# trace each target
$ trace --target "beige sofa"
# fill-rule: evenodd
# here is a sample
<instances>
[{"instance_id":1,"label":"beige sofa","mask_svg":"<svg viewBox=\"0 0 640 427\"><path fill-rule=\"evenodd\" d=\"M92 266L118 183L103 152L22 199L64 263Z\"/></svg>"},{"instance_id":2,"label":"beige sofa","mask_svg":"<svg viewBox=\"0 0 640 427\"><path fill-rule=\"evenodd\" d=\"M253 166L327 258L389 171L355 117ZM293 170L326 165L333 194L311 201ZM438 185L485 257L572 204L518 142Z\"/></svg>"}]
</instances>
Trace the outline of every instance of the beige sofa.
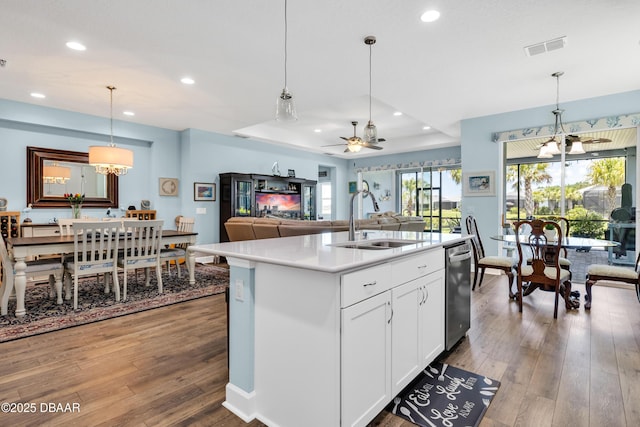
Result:
<instances>
[{"instance_id":1,"label":"beige sofa","mask_svg":"<svg viewBox=\"0 0 640 427\"><path fill-rule=\"evenodd\" d=\"M348 231L348 220L323 221L291 220L275 218L233 217L225 222L225 228L229 237L230 241L236 241L282 237L322 233L327 232ZM406 231L424 231L425 223L421 217L406 217L387 214L381 214L370 219L356 220L356 229Z\"/></svg>"}]
</instances>

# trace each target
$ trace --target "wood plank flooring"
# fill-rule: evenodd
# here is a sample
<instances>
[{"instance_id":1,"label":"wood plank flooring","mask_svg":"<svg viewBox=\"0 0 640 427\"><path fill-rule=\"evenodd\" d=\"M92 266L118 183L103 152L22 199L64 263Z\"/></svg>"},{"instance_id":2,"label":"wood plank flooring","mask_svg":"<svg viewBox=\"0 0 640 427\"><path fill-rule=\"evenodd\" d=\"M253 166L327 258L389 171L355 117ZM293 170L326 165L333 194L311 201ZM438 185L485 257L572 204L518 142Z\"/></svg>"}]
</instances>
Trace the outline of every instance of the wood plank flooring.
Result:
<instances>
[{"instance_id":1,"label":"wood plank flooring","mask_svg":"<svg viewBox=\"0 0 640 427\"><path fill-rule=\"evenodd\" d=\"M222 407L227 376L226 355L226 318L224 296L218 295L110 320L0 344L0 401L36 405L35 413L0 413L0 425L25 426L263 426L257 421L246 424ZM632 290L609 287L593 287L594 301L591 312L581 309L568 312L561 306L557 320L553 320L553 294L537 291L525 300L524 313L518 313L517 304L508 300L505 276L489 276L472 297L472 328L467 338L449 354L441 358L449 364L497 379L502 383L480 426L640 426L640 306ZM383 411L370 425L389 427L409 427L413 425ZM50 404L79 404L80 412L42 412ZM584 294L584 285L574 285Z\"/></svg>"}]
</instances>

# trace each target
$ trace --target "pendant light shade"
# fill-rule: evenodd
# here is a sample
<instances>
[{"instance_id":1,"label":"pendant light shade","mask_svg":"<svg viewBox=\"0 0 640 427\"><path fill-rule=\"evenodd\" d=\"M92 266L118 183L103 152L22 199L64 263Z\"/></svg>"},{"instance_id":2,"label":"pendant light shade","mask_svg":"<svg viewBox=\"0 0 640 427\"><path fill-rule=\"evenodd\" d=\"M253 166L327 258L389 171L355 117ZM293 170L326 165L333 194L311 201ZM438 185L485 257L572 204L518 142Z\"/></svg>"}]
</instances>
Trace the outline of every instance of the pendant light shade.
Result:
<instances>
[{"instance_id":1,"label":"pendant light shade","mask_svg":"<svg viewBox=\"0 0 640 427\"><path fill-rule=\"evenodd\" d=\"M68 167L59 166L58 164L54 163L53 165L43 166L42 173L44 183L53 184L65 184L71 177L71 169Z\"/></svg>"},{"instance_id":2,"label":"pendant light shade","mask_svg":"<svg viewBox=\"0 0 640 427\"><path fill-rule=\"evenodd\" d=\"M97 173L105 175L112 174L119 176L127 173L129 169L133 167L133 153L131 150L117 147L113 141L113 92L116 88L112 86L107 86L110 92L110 143L106 146L89 146L89 164L95 167Z\"/></svg>"},{"instance_id":3,"label":"pendant light shade","mask_svg":"<svg viewBox=\"0 0 640 427\"><path fill-rule=\"evenodd\" d=\"M293 121L297 120L297 113L292 93L288 90L287 83L287 63L288 55L287 46L288 32L287 9L287 0L284 0L284 22L285 26L284 31L285 36L284 39L284 87L277 100L276 113L276 121Z\"/></svg>"},{"instance_id":4,"label":"pendant light shade","mask_svg":"<svg viewBox=\"0 0 640 427\"><path fill-rule=\"evenodd\" d=\"M364 38L364 43L369 46L369 119L364 129L364 133L363 138L364 142L371 144L377 144L378 142L377 129L375 125L372 120L372 112L371 114L372 106L372 47L376 42L375 36L368 36Z\"/></svg>"}]
</instances>

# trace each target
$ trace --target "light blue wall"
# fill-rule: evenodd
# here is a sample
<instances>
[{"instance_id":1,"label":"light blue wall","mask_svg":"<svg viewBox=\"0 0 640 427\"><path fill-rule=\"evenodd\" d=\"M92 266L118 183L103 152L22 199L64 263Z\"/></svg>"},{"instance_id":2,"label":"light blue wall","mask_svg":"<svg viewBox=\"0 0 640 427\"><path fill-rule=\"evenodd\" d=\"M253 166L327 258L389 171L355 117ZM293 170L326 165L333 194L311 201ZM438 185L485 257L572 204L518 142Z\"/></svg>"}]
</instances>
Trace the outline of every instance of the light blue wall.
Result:
<instances>
[{"instance_id":1,"label":"light blue wall","mask_svg":"<svg viewBox=\"0 0 640 427\"><path fill-rule=\"evenodd\" d=\"M502 144L491 141L492 133L522 128L553 124L553 116L551 112L556 106L550 105L541 107L463 120L461 126L462 167L465 172L482 171L496 171L496 182L500 185L503 178L502 167ZM563 122L569 122L640 112L640 90L564 103L560 106L565 110L563 114ZM472 214L476 216L484 245L488 255L497 255L498 244L487 237L501 231L501 217L503 210L498 197L465 197L462 202L462 217ZM500 186L497 193L501 192Z\"/></svg>"},{"instance_id":2,"label":"light blue wall","mask_svg":"<svg viewBox=\"0 0 640 427\"><path fill-rule=\"evenodd\" d=\"M115 144L134 150L134 166L127 175L121 176L119 188L120 206L134 205L139 209L142 198L150 200L152 209L157 210L159 219L164 219L166 227L173 228L173 220L177 215L196 216L195 230L198 234L198 243L210 243L219 241L219 184L215 202L193 202L193 182L218 183L218 174L224 172L248 172L270 174L273 162L278 161L282 173L286 175L288 169L294 169L298 177L317 180L319 165L335 167L337 182L347 182L347 161L255 141L192 129L181 132L115 120L114 125ZM0 99L0 197L8 198L8 210L21 211L26 205L26 146L33 146L87 152L90 145L107 145L109 138L109 120L104 118ZM45 223L55 217L69 217L71 209L34 209L29 215L35 223ZM160 177L179 178L179 197L159 196L158 182ZM101 217L105 215L106 209L85 209L83 215ZM337 189L337 201L347 198L348 189L340 184ZM347 218L346 204L338 204L337 218ZM196 208L206 208L206 214L196 214Z\"/></svg>"}]
</instances>

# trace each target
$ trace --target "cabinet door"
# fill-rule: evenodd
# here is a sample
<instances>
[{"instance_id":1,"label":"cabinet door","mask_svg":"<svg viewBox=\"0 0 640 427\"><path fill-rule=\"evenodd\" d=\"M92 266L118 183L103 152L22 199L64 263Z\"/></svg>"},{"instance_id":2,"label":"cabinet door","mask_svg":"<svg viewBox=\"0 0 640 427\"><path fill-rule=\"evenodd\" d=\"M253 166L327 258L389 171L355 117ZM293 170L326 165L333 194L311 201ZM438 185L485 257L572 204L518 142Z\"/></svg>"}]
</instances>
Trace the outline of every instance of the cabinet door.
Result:
<instances>
[{"instance_id":1,"label":"cabinet door","mask_svg":"<svg viewBox=\"0 0 640 427\"><path fill-rule=\"evenodd\" d=\"M393 311L392 324L392 396L396 395L417 376L421 369L419 352L421 351L419 340L419 304L423 299L423 288L424 281L419 278L392 289L392 307Z\"/></svg>"},{"instance_id":2,"label":"cabinet door","mask_svg":"<svg viewBox=\"0 0 640 427\"><path fill-rule=\"evenodd\" d=\"M444 322L444 270L440 270L426 276L421 279L423 284L424 296L420 303L419 340L421 348L420 352L421 362L420 370L422 369L435 359L444 349L444 331L445 327Z\"/></svg>"},{"instance_id":3,"label":"cabinet door","mask_svg":"<svg viewBox=\"0 0 640 427\"><path fill-rule=\"evenodd\" d=\"M342 426L366 426L385 406L392 399L390 378L391 356L391 292L387 291L341 310L342 321L341 352L341 374L342 404L341 412Z\"/></svg>"}]
</instances>

